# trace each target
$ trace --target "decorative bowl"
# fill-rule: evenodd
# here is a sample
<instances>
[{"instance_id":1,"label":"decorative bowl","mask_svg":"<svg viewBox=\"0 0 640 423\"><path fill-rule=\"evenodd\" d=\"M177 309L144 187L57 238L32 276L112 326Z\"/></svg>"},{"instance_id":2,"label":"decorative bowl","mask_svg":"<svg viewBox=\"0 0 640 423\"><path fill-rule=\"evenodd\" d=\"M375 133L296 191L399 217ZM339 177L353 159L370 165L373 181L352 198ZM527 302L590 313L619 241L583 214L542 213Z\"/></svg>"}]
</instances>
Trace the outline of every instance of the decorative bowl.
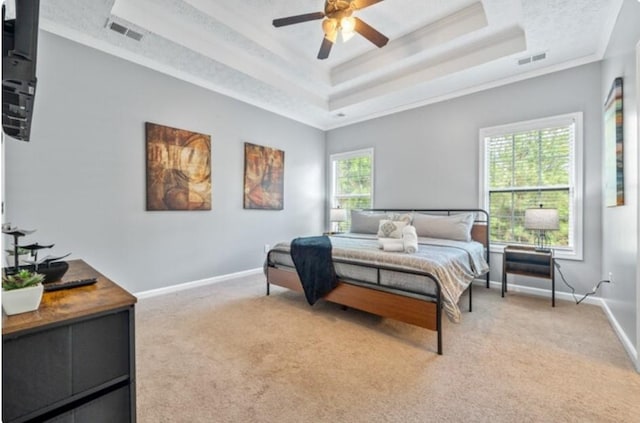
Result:
<instances>
[{"instance_id":1,"label":"decorative bowl","mask_svg":"<svg viewBox=\"0 0 640 423\"><path fill-rule=\"evenodd\" d=\"M36 271L41 274L45 276L43 283L48 283L60 280L67 271L69 267L68 263L65 261L59 261L46 264L39 264L37 271L34 265L29 265L19 266L19 270L25 269L33 272ZM5 274L12 274L16 273L14 267L4 268Z\"/></svg>"}]
</instances>

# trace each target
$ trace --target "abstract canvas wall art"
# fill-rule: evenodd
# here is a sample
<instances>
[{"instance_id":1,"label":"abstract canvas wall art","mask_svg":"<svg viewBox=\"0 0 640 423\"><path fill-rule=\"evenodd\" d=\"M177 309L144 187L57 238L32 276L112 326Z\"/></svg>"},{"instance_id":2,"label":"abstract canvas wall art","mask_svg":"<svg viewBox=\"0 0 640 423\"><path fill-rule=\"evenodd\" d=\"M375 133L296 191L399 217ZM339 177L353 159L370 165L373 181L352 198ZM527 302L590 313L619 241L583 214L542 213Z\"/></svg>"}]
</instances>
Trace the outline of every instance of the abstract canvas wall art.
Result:
<instances>
[{"instance_id":1,"label":"abstract canvas wall art","mask_svg":"<svg viewBox=\"0 0 640 423\"><path fill-rule=\"evenodd\" d=\"M178 129L147 122L145 126L146 132L147 186L147 210L151 211L168 210L211 210L211 136L186 130Z\"/></svg>"},{"instance_id":2,"label":"abstract canvas wall art","mask_svg":"<svg viewBox=\"0 0 640 423\"><path fill-rule=\"evenodd\" d=\"M284 151L272 148L248 143L244 143L245 154L244 173L244 201L243 205L245 209L260 209L283 210L284 182Z\"/></svg>"},{"instance_id":3,"label":"abstract canvas wall art","mask_svg":"<svg viewBox=\"0 0 640 423\"><path fill-rule=\"evenodd\" d=\"M622 78L616 78L613 83L604 105L604 132L605 188L605 202L606 206L611 207L624 205L624 167L623 144L623 82Z\"/></svg>"}]
</instances>

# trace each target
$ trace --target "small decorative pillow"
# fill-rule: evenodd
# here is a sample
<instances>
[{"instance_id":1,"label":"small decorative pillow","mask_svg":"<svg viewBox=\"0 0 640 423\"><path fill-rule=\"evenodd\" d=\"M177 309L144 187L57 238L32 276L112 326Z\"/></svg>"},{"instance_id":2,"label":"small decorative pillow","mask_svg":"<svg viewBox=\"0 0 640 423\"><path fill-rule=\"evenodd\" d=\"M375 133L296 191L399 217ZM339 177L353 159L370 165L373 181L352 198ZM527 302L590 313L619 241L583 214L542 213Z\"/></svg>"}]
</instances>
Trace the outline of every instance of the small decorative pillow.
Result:
<instances>
[{"instance_id":1,"label":"small decorative pillow","mask_svg":"<svg viewBox=\"0 0 640 423\"><path fill-rule=\"evenodd\" d=\"M410 225L412 220L412 215L410 214L390 213L389 215L389 219L395 221L400 221L404 222L408 225Z\"/></svg>"},{"instance_id":2,"label":"small decorative pillow","mask_svg":"<svg viewBox=\"0 0 640 423\"><path fill-rule=\"evenodd\" d=\"M402 232L404 227L407 226L407 223L403 221L381 220L380 222L377 236L380 238L395 238L397 239L402 238Z\"/></svg>"}]
</instances>

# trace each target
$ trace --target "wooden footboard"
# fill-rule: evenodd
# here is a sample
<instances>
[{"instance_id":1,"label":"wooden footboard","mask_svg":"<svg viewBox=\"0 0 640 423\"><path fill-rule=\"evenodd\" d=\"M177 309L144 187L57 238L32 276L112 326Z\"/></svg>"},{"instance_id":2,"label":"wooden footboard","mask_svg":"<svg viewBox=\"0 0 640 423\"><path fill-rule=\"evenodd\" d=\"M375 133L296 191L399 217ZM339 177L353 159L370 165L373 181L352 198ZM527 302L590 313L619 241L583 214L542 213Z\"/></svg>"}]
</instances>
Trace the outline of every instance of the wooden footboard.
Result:
<instances>
[{"instance_id":1,"label":"wooden footboard","mask_svg":"<svg viewBox=\"0 0 640 423\"><path fill-rule=\"evenodd\" d=\"M371 313L380 316L390 318L438 332L438 354L442 354L441 335L441 316L437 301L424 300L369 288L340 281L337 287L323 298L328 301ZM272 267L267 268L267 283L277 285L299 292L303 292L302 286L296 271Z\"/></svg>"}]
</instances>

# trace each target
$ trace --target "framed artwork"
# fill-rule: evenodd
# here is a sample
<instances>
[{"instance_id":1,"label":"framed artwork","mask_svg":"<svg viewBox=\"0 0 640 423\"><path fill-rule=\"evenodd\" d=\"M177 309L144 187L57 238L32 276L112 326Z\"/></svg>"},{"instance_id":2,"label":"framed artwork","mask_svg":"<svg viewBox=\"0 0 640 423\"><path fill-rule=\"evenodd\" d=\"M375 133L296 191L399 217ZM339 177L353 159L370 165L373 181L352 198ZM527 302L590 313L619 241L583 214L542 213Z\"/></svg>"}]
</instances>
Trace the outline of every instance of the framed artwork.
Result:
<instances>
[{"instance_id":1,"label":"framed artwork","mask_svg":"<svg viewBox=\"0 0 640 423\"><path fill-rule=\"evenodd\" d=\"M148 211L173 210L211 210L211 139L209 135L169 127L148 122L145 124L146 134L147 197L146 206Z\"/></svg>"},{"instance_id":2,"label":"framed artwork","mask_svg":"<svg viewBox=\"0 0 640 423\"><path fill-rule=\"evenodd\" d=\"M612 207L624 205L624 167L623 144L623 78L616 78L613 83L604 105L604 151L605 167L605 203L607 207Z\"/></svg>"},{"instance_id":3,"label":"framed artwork","mask_svg":"<svg viewBox=\"0 0 640 423\"><path fill-rule=\"evenodd\" d=\"M243 207L246 209L260 209L283 210L284 182L284 151L272 148L248 143L244 143L244 150L245 157L244 166L244 198Z\"/></svg>"}]
</instances>

